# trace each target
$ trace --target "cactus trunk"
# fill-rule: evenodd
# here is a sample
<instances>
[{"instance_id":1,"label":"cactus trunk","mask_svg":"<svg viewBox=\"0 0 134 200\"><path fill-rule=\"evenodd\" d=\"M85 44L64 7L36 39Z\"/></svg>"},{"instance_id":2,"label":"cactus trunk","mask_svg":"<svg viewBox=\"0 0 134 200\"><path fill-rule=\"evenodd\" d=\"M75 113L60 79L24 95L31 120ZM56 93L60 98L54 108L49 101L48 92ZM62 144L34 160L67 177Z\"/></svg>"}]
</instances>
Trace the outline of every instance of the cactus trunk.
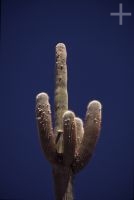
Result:
<instances>
[{"instance_id":1,"label":"cactus trunk","mask_svg":"<svg viewBox=\"0 0 134 200\"><path fill-rule=\"evenodd\" d=\"M63 153L63 122L62 117L64 113L64 112L68 110L68 101L67 84L67 69L66 60L67 56L66 49L64 44L58 44L56 47L56 69L55 76L56 74L55 87L55 92L54 96L55 96L54 100L55 104L55 130L54 130L56 138L57 138L56 143L57 148L56 148L58 153Z\"/></svg>"},{"instance_id":2,"label":"cactus trunk","mask_svg":"<svg viewBox=\"0 0 134 200\"><path fill-rule=\"evenodd\" d=\"M66 168L63 166L58 167L60 166L56 167L54 167L53 170L54 186L55 190L55 194L56 200L73 200L74 198L73 188L73 184L74 176L72 172L69 172L69 168Z\"/></svg>"},{"instance_id":3,"label":"cactus trunk","mask_svg":"<svg viewBox=\"0 0 134 200\"><path fill-rule=\"evenodd\" d=\"M85 167L91 158L97 142L99 136L101 125L101 103L96 100L89 102L86 113L84 125L82 120L75 116L74 112L68 110L68 103L67 80L67 63L66 65L67 54L65 45L62 43L56 44L56 71L54 99L55 107L55 112L54 116L55 124L54 131L52 125L51 112L51 108L49 102L49 96L45 93L41 93L37 95L36 100L36 117L37 121L40 140L43 151L46 157L52 165L56 200L73 200L73 181L74 177L79 171Z\"/></svg>"},{"instance_id":4,"label":"cactus trunk","mask_svg":"<svg viewBox=\"0 0 134 200\"><path fill-rule=\"evenodd\" d=\"M65 136L65 132L63 131L64 127L63 122L63 117L64 113L68 110L68 102L67 83L67 66L66 62L67 54L65 45L60 43L56 47L56 69L55 73L56 77L55 84L55 100L54 98L55 104L55 129L56 145L56 149L59 156L59 158L61 154L61 158L62 160L62 155L65 151L65 147L63 137L66 137ZM54 184L55 190L56 200L73 200L73 189L72 174L71 170L63 165L57 165L53 167L53 170ZM70 156L68 151L66 155ZM64 163L66 160L65 158ZM64 136L63 135L64 132Z\"/></svg>"}]
</instances>

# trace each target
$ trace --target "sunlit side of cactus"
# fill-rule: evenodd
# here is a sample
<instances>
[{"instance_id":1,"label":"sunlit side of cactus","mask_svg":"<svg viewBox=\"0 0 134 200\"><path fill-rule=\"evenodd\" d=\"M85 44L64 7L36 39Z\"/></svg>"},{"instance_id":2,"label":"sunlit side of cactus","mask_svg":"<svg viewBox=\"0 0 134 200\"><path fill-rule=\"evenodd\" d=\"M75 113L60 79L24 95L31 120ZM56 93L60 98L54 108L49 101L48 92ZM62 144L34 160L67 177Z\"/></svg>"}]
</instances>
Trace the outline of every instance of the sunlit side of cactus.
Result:
<instances>
[{"instance_id":1,"label":"sunlit side of cactus","mask_svg":"<svg viewBox=\"0 0 134 200\"><path fill-rule=\"evenodd\" d=\"M90 159L92 155L96 145L99 136L101 125L101 104L98 100L94 100L88 103L84 124L81 119L75 116L74 112L68 110L68 103L67 80L67 66L66 61L67 57L66 48L63 43L56 44L56 72L54 100L55 104L55 112L54 116L55 122L55 126L53 130L52 123L51 110L49 102L49 96L45 93L41 93L37 95L36 100L36 116L38 127L41 145L45 155L52 165L54 181L55 189L56 200L73 200L73 179L77 172L84 168Z\"/></svg>"}]
</instances>

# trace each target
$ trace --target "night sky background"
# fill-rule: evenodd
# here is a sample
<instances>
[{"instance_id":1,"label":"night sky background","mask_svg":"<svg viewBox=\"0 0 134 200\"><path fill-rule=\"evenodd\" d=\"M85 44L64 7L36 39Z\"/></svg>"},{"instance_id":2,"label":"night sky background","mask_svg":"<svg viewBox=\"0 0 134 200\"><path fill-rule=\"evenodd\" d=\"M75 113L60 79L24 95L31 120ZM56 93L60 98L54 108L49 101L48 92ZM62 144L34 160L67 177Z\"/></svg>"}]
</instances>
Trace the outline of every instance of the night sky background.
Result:
<instances>
[{"instance_id":1,"label":"night sky background","mask_svg":"<svg viewBox=\"0 0 134 200\"><path fill-rule=\"evenodd\" d=\"M107 1L91 0L92 1L81 0L77 1L27 0L3 0L1 3L1 47L0 84L0 200L54 200L54 194L51 170L51 166L45 158L40 146L35 117L35 98L38 93L43 91L48 93L53 113L54 107L54 92L55 46L58 42L62 42L66 44L68 55L68 77L69 109L73 110L78 116L84 119L88 102L94 99L98 99L103 104L103 115L101 135L90 163L76 176L75 183L75 200L134 200L134 90L134 0L129 0L120 2L111 0ZM132 17L124 17L122 26L119 25L119 17L110 17L110 12L119 12L119 3L123 3L123 11L132 13Z\"/></svg>"}]
</instances>

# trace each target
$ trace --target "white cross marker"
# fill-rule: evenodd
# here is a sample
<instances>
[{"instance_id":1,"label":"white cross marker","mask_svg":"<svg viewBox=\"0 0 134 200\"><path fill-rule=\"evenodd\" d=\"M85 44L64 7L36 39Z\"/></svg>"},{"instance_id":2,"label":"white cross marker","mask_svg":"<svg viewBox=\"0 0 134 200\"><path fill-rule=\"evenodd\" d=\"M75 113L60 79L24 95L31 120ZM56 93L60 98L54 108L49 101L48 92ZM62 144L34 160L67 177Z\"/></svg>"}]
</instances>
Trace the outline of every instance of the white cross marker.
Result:
<instances>
[{"instance_id":1,"label":"white cross marker","mask_svg":"<svg viewBox=\"0 0 134 200\"><path fill-rule=\"evenodd\" d=\"M123 5L121 2L119 5L119 13L110 13L111 16L119 16L119 25L123 25L123 16L130 16L133 14L131 13L123 13Z\"/></svg>"}]
</instances>

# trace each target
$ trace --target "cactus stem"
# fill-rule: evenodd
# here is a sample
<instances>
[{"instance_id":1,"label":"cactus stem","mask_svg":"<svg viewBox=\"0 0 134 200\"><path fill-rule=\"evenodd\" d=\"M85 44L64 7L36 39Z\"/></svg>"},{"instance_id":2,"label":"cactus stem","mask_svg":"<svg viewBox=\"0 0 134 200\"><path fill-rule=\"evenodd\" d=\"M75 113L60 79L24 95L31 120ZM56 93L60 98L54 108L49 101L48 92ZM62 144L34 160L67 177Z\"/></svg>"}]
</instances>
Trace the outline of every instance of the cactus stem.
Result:
<instances>
[{"instance_id":1,"label":"cactus stem","mask_svg":"<svg viewBox=\"0 0 134 200\"><path fill-rule=\"evenodd\" d=\"M68 103L67 80L67 63L66 65L67 54L65 45L62 43L58 43L56 46L56 69L55 76L56 74L54 97L54 102L55 106L54 111L55 111L54 116L55 121L54 128L54 132L53 130L51 116L51 110L49 102L49 98L47 94L43 92L37 95L36 100L36 117L39 133L41 145L45 155L47 159L51 162L53 174L56 200L73 200L73 181L74 177L80 170L84 168L89 161L92 155L99 137L101 125L101 109L102 107L100 101L95 100L88 103L86 115L84 124L81 119L75 116L74 112L68 110Z\"/></svg>"}]
</instances>

